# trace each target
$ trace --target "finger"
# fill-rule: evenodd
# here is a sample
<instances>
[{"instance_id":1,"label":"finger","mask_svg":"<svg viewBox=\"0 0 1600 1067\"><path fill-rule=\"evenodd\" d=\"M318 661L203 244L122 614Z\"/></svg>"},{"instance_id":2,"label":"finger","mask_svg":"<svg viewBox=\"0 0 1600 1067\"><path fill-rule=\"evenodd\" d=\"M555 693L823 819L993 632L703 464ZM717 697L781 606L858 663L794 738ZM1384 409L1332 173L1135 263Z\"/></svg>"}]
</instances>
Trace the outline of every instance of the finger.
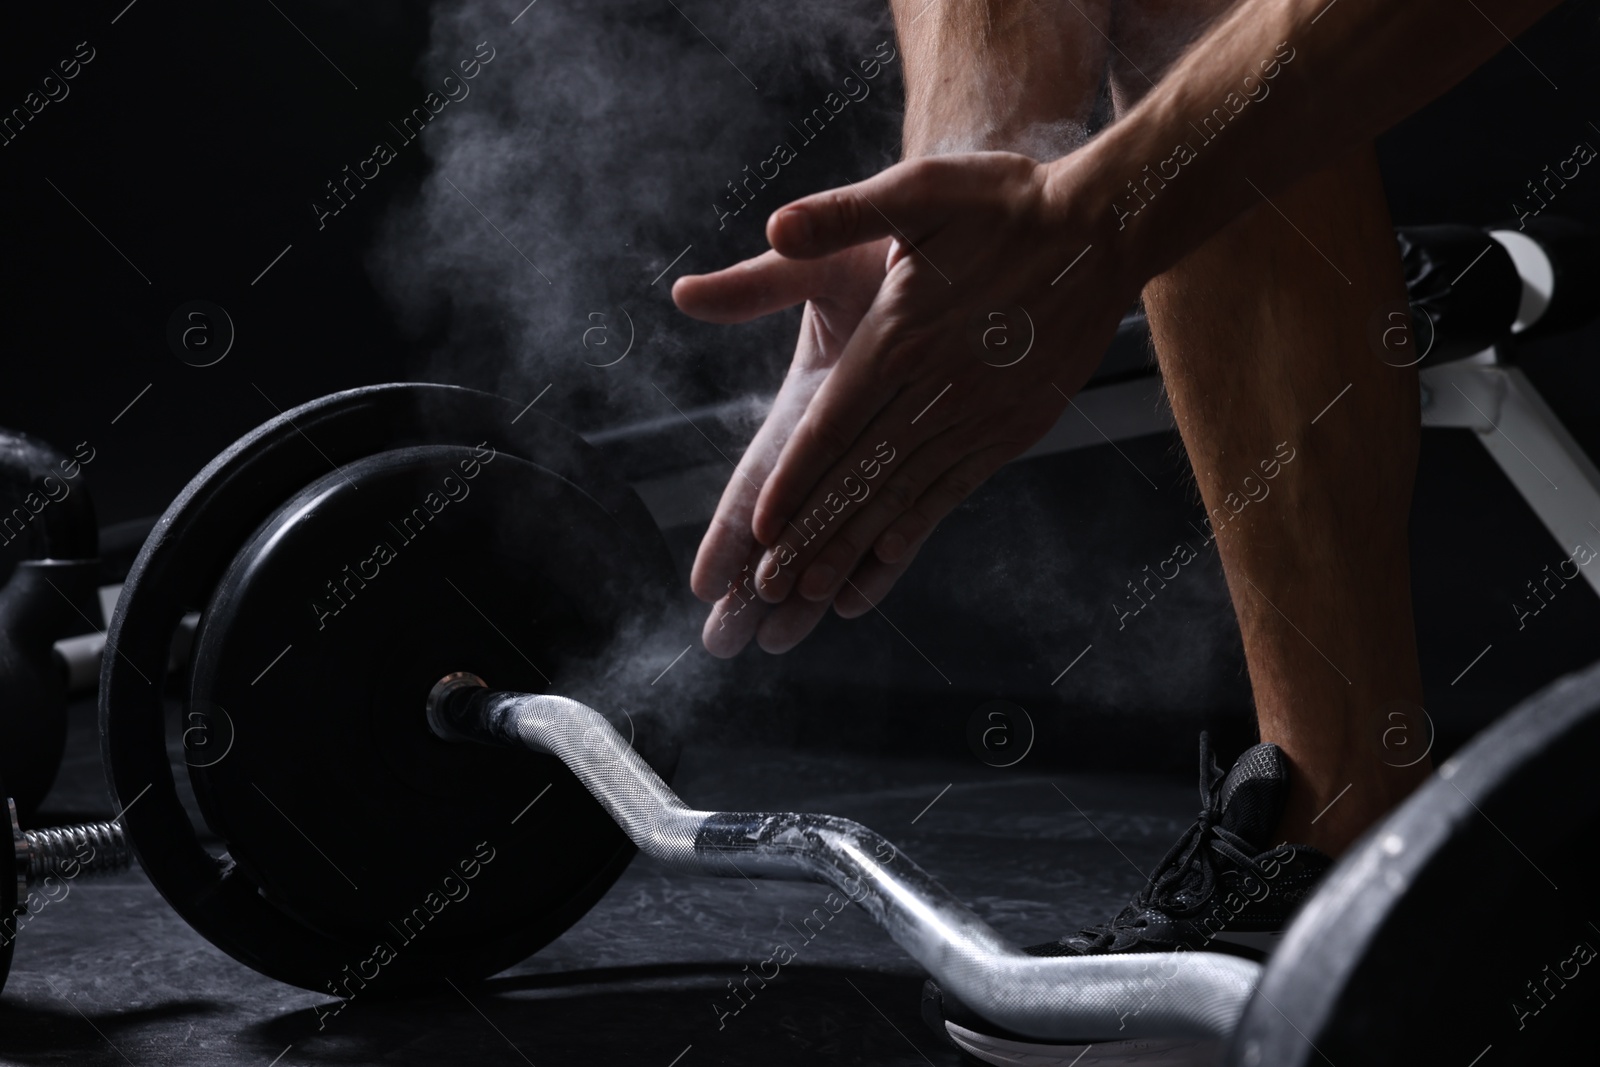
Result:
<instances>
[{"instance_id":1,"label":"finger","mask_svg":"<svg viewBox=\"0 0 1600 1067\"><path fill-rule=\"evenodd\" d=\"M757 633L758 645L770 654L782 654L797 646L815 627L827 610L828 604L792 598L777 606L768 606ZM870 559L852 578L835 602L835 610L844 618L854 618L873 609L910 565L920 547L920 542L899 562L892 565Z\"/></svg>"},{"instance_id":2,"label":"finger","mask_svg":"<svg viewBox=\"0 0 1600 1067\"><path fill-rule=\"evenodd\" d=\"M680 310L697 319L720 324L740 323L785 309L805 301L825 288L830 280L830 266L827 262L786 259L775 252L768 252L711 274L682 276L673 284L672 297Z\"/></svg>"},{"instance_id":3,"label":"finger","mask_svg":"<svg viewBox=\"0 0 1600 1067\"><path fill-rule=\"evenodd\" d=\"M776 252L794 259L812 259L873 240L895 237L914 242L943 221L953 200L950 179L965 177L945 159L927 158L903 162L854 184L808 196L777 209L767 222L767 239Z\"/></svg>"},{"instance_id":4,"label":"finger","mask_svg":"<svg viewBox=\"0 0 1600 1067\"><path fill-rule=\"evenodd\" d=\"M817 392L784 447L756 503L751 527L758 541L770 546L775 542L830 469L845 462L860 464L889 437L865 433L875 421L874 431L883 430L882 411L899 395L905 396L905 415L893 423L895 440L887 447L910 451L943 428L934 419L916 428L916 411L936 400L939 389L905 392L882 367L906 362L905 348L912 343L894 326L883 306L887 284L850 339L836 367Z\"/></svg>"},{"instance_id":5,"label":"finger","mask_svg":"<svg viewBox=\"0 0 1600 1067\"><path fill-rule=\"evenodd\" d=\"M953 467L929 488L917 502L893 523L878 540L873 552L882 562L893 563L905 557L909 546L919 544L945 516L969 496L1001 466L1016 454L1014 448L1007 446L994 446L977 453Z\"/></svg>"},{"instance_id":6,"label":"finger","mask_svg":"<svg viewBox=\"0 0 1600 1067\"><path fill-rule=\"evenodd\" d=\"M717 602L708 615L702 631L702 643L709 653L718 658L730 658L738 654L758 632L763 620L774 608L754 597L742 601L732 592Z\"/></svg>"},{"instance_id":7,"label":"finger","mask_svg":"<svg viewBox=\"0 0 1600 1067\"><path fill-rule=\"evenodd\" d=\"M773 654L782 654L797 646L815 627L827 610L827 602L819 603L793 598L775 607L769 606L757 633L758 644L763 650ZM870 611L883 597L910 565L920 543L898 563L891 566L871 559L846 586L834 607L843 618L853 618Z\"/></svg>"},{"instance_id":8,"label":"finger","mask_svg":"<svg viewBox=\"0 0 1600 1067\"><path fill-rule=\"evenodd\" d=\"M737 654L755 634L762 619L771 608L755 594L750 578L761 551L745 533L745 565L735 579L726 582L721 596L716 598L702 630L702 642L708 651L720 658L727 658Z\"/></svg>"},{"instance_id":9,"label":"finger","mask_svg":"<svg viewBox=\"0 0 1600 1067\"><path fill-rule=\"evenodd\" d=\"M756 636L759 647L770 654L783 654L799 644L814 628L819 620L826 614L828 605L793 598L775 607L768 606L768 613L762 620Z\"/></svg>"},{"instance_id":10,"label":"finger","mask_svg":"<svg viewBox=\"0 0 1600 1067\"><path fill-rule=\"evenodd\" d=\"M756 491L745 484L742 474L736 471L724 491L722 498L701 542L690 574L690 588L701 601L712 603L724 597L741 578L741 573L748 569L752 574L763 550L749 533L748 514Z\"/></svg>"},{"instance_id":11,"label":"finger","mask_svg":"<svg viewBox=\"0 0 1600 1067\"><path fill-rule=\"evenodd\" d=\"M846 619L854 619L869 612L886 597L894 585L911 565L925 540L912 545L895 563L886 563L871 556L863 562L840 591L833 603L836 613Z\"/></svg>"},{"instance_id":12,"label":"finger","mask_svg":"<svg viewBox=\"0 0 1600 1067\"><path fill-rule=\"evenodd\" d=\"M854 465L833 469L798 513L803 519L829 515L828 499L847 501L840 514L800 548L787 566L776 566L775 549L769 547L757 569L757 589L763 599L776 604L794 591L807 600L832 601L845 579L872 550L880 534L919 499L937 479L971 453L970 447L949 429L898 462L875 482Z\"/></svg>"},{"instance_id":13,"label":"finger","mask_svg":"<svg viewBox=\"0 0 1600 1067\"><path fill-rule=\"evenodd\" d=\"M808 306L802 325L793 363L766 418L737 464L699 548L691 574L691 588L700 599L710 602L724 595L745 564L753 566L762 552L751 531L751 519L760 488L772 469L793 425L798 421L826 375L826 369L814 369L822 360L814 324L814 309Z\"/></svg>"}]
</instances>

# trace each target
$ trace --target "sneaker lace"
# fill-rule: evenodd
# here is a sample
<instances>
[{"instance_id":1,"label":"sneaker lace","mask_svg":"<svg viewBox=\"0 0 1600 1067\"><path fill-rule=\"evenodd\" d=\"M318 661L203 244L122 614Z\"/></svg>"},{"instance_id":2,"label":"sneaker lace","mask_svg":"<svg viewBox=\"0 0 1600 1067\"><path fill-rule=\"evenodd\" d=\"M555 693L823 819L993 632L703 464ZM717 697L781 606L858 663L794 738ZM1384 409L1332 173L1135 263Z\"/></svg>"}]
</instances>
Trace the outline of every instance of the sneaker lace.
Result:
<instances>
[{"instance_id":1,"label":"sneaker lace","mask_svg":"<svg viewBox=\"0 0 1600 1067\"><path fill-rule=\"evenodd\" d=\"M1251 842L1221 825L1223 811L1221 789L1225 775L1212 753L1208 734L1202 731L1200 739L1200 794L1202 807L1196 820L1156 867L1149 881L1136 899L1139 906L1156 907L1174 918L1185 918L1207 907L1220 874L1219 860L1262 878L1265 872L1253 855L1258 851Z\"/></svg>"},{"instance_id":2,"label":"sneaker lace","mask_svg":"<svg viewBox=\"0 0 1600 1067\"><path fill-rule=\"evenodd\" d=\"M1112 944L1120 931L1146 941L1144 914L1149 909L1157 909L1172 919L1185 919L1207 908L1220 875L1219 862L1224 860L1266 882L1265 868L1251 855L1257 851L1251 842L1221 825L1222 809L1221 785L1226 776L1212 753L1208 733L1200 733L1200 793L1202 808L1195 822L1161 860L1132 905L1109 923L1094 924L1077 935L1101 946Z\"/></svg>"}]
</instances>

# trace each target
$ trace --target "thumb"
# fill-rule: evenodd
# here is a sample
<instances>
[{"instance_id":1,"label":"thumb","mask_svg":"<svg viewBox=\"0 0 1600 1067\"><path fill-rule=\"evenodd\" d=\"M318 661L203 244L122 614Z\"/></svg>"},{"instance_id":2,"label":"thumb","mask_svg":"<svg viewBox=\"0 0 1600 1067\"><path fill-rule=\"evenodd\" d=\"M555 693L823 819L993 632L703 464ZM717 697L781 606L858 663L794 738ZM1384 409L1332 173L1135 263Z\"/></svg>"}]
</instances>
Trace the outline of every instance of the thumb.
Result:
<instances>
[{"instance_id":1,"label":"thumb","mask_svg":"<svg viewBox=\"0 0 1600 1067\"><path fill-rule=\"evenodd\" d=\"M767 232L769 243L779 255L792 259L814 259L854 246L889 237L913 240L943 219L948 193L942 177L949 167L949 160L930 158L903 162L854 184L805 197L781 208L768 219Z\"/></svg>"},{"instance_id":2,"label":"thumb","mask_svg":"<svg viewBox=\"0 0 1600 1067\"><path fill-rule=\"evenodd\" d=\"M817 298L830 282L828 264L815 261L788 259L774 252L769 252L710 274L681 276L673 285L672 297L678 308L695 319L721 324L741 323Z\"/></svg>"},{"instance_id":3,"label":"thumb","mask_svg":"<svg viewBox=\"0 0 1600 1067\"><path fill-rule=\"evenodd\" d=\"M1047 167L1018 153L991 151L908 160L849 186L809 196L780 208L768 221L767 237L775 252L792 259L812 259L882 238L895 237L915 251L917 242L930 236L966 207L1009 204L1019 197L1041 194L1048 179Z\"/></svg>"}]
</instances>

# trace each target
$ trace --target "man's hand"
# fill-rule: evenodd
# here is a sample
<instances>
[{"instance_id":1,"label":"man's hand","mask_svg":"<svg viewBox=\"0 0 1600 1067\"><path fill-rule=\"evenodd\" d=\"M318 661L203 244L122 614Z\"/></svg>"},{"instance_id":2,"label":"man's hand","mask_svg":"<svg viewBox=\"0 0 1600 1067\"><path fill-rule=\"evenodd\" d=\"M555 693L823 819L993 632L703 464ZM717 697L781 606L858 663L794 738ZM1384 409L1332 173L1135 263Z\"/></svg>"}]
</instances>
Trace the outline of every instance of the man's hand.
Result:
<instances>
[{"instance_id":1,"label":"man's hand","mask_svg":"<svg viewBox=\"0 0 1600 1067\"><path fill-rule=\"evenodd\" d=\"M798 385L793 371L780 403L804 404L803 415L786 408L779 423L793 432L772 434L743 466L762 487L752 503L750 485L730 485L716 521L745 524L766 551L735 559L736 534L719 530L712 554L704 546L696 570L696 591L704 598L714 591L703 581L745 564L761 601L781 605L762 630L781 617L798 624L763 636L762 645L776 651L797 641L836 596L843 614L859 614L880 598L933 527L1002 464L1024 451L1047 431L1095 367L1138 285L1119 269L1108 240L1079 221L1070 196L1070 167L1047 181L1050 170L1025 157L1003 152L910 161L858 184L799 200L774 214L767 230L774 252L710 276L682 280L675 292L685 309L702 317L717 317L690 295L742 288L768 297L744 301L745 308L778 308L799 298L796 279L807 265L824 273L806 279L814 290L846 253L892 241L887 274L831 371ZM986 348L983 338L996 313L1007 316L1012 345Z\"/></svg>"},{"instance_id":2,"label":"man's hand","mask_svg":"<svg viewBox=\"0 0 1600 1067\"><path fill-rule=\"evenodd\" d=\"M672 295L690 315L718 322L741 322L807 301L794 362L772 410L735 472L700 548L690 584L699 597L716 602L702 634L707 649L718 656L734 656L754 636L767 652L784 652L802 640L828 608L828 599L808 600L793 594L775 607L755 593L755 574L764 553L750 529L757 498L787 441L879 292L890 242L885 237L848 246L822 259L767 255L713 275L680 279ZM1099 32L1084 33L1084 19L1092 15L1097 26L1109 27L1109 0L1084 0L1073 7L1043 8L1027 0L891 0L905 66L906 108L903 147L908 158L942 152L1003 148L1056 157L1080 142L1103 64L1104 40ZM834 608L847 619L864 613L886 594L913 558L921 541L912 540L888 563L868 553L833 599Z\"/></svg>"},{"instance_id":3,"label":"man's hand","mask_svg":"<svg viewBox=\"0 0 1600 1067\"><path fill-rule=\"evenodd\" d=\"M733 656L754 636L767 652L784 652L804 638L825 611L827 604L796 600L775 609L755 595L753 578L763 550L752 534L751 520L758 494L795 426L843 352L846 343L871 304L884 277L888 241L882 240L850 248L819 260L786 260L773 252L713 275L681 277L672 293L681 309L697 318L720 323L739 323L806 302L794 360L765 422L748 447L726 489L700 547L691 577L691 587L701 599L715 603L703 630L704 646L716 656ZM888 589L880 574L875 581L858 574L860 584Z\"/></svg>"}]
</instances>

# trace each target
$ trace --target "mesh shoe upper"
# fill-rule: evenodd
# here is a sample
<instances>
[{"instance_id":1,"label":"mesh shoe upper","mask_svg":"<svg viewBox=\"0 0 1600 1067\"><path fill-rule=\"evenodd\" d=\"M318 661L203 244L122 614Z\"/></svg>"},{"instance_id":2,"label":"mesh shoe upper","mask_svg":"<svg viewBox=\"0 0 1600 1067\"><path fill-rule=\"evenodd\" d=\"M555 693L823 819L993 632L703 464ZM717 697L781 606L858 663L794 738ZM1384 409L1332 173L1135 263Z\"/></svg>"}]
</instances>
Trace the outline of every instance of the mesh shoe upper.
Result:
<instances>
[{"instance_id":1,"label":"mesh shoe upper","mask_svg":"<svg viewBox=\"0 0 1600 1067\"><path fill-rule=\"evenodd\" d=\"M1156 868L1143 891L1110 922L1095 925L1060 940L1027 948L1032 955L1053 956L1189 949L1237 950L1214 939L1222 932L1268 932L1282 929L1299 903L1309 894L1333 861L1311 846L1284 844L1267 847L1287 800L1289 767L1281 749L1267 742L1245 751L1225 778L1212 753L1208 735L1200 734L1200 791L1203 807L1197 819Z\"/></svg>"}]
</instances>

